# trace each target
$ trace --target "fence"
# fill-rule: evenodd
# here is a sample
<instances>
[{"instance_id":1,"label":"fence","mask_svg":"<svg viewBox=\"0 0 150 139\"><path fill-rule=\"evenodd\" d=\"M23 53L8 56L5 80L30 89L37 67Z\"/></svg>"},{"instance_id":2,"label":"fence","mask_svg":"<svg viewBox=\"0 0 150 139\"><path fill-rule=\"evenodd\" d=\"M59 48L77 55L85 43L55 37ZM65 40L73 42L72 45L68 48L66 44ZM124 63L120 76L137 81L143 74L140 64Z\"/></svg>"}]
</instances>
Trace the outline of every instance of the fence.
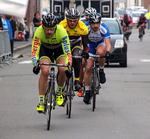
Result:
<instances>
[{"instance_id":1,"label":"fence","mask_svg":"<svg viewBox=\"0 0 150 139\"><path fill-rule=\"evenodd\" d=\"M0 67L2 67L1 63L2 64L9 64L6 62L9 54L11 54L10 42L9 33L8 31L2 31L4 32L0 33Z\"/></svg>"}]
</instances>

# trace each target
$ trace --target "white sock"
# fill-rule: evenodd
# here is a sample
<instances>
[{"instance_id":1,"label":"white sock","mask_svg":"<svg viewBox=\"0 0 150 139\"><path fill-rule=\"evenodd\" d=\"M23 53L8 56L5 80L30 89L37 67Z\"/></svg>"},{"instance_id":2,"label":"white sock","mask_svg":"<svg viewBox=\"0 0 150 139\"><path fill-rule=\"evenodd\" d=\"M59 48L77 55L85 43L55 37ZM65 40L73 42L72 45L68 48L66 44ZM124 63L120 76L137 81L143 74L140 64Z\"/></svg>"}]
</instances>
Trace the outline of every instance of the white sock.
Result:
<instances>
[{"instance_id":1,"label":"white sock","mask_svg":"<svg viewBox=\"0 0 150 139\"><path fill-rule=\"evenodd\" d=\"M104 69L104 66L100 66L100 69Z\"/></svg>"},{"instance_id":2,"label":"white sock","mask_svg":"<svg viewBox=\"0 0 150 139\"><path fill-rule=\"evenodd\" d=\"M90 90L90 86L85 86L85 90L88 91Z\"/></svg>"}]
</instances>

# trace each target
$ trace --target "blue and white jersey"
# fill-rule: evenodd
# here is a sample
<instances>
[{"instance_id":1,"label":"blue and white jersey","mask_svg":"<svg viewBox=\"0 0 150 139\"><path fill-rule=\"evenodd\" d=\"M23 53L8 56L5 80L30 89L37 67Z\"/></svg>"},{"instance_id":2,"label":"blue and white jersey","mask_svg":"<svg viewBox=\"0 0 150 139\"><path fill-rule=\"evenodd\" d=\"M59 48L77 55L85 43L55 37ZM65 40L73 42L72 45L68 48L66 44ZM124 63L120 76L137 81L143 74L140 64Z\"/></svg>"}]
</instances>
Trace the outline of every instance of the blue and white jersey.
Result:
<instances>
[{"instance_id":1,"label":"blue and white jersey","mask_svg":"<svg viewBox=\"0 0 150 139\"><path fill-rule=\"evenodd\" d=\"M101 25L100 23L100 28L99 28L97 32L96 30L96 32L92 30L88 22L84 23L87 25L89 31L89 35L88 36L90 42L97 42L95 43L99 42L104 41L105 38L110 38L109 28L108 28L106 24L102 23Z\"/></svg>"},{"instance_id":2,"label":"blue and white jersey","mask_svg":"<svg viewBox=\"0 0 150 139\"><path fill-rule=\"evenodd\" d=\"M105 46L105 40L103 39L107 38L111 38L110 37L109 29L106 24L102 23L101 23L99 28L97 32L96 30L96 32L92 30L90 26L88 21L85 23L88 28L89 32L88 36L89 42L89 44L90 52L94 54L96 53L95 48L101 44L104 44Z\"/></svg>"}]
</instances>

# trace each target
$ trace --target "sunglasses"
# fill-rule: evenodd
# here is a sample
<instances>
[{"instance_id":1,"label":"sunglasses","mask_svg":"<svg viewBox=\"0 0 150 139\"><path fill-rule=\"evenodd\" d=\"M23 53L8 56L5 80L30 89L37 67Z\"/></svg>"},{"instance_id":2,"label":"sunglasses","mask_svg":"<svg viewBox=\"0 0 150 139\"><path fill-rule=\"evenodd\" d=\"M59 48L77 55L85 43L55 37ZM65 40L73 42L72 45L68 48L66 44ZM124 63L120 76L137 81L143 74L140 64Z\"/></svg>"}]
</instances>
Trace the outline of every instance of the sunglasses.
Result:
<instances>
[{"instance_id":1,"label":"sunglasses","mask_svg":"<svg viewBox=\"0 0 150 139\"><path fill-rule=\"evenodd\" d=\"M71 19L67 18L68 22L75 22L75 23L79 21L79 19Z\"/></svg>"},{"instance_id":2,"label":"sunglasses","mask_svg":"<svg viewBox=\"0 0 150 139\"><path fill-rule=\"evenodd\" d=\"M52 27L53 28L48 28L43 26L44 30L48 31L48 30L52 31L56 29L56 26Z\"/></svg>"}]
</instances>

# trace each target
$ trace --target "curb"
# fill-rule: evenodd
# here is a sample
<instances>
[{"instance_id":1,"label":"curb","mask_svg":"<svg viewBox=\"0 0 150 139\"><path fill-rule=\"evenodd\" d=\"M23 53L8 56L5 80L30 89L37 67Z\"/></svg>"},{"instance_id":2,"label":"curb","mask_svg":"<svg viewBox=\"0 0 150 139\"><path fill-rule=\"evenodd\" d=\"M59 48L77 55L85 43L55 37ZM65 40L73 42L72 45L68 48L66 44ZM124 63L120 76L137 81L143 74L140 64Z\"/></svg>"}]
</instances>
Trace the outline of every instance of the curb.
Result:
<instances>
[{"instance_id":1,"label":"curb","mask_svg":"<svg viewBox=\"0 0 150 139\"><path fill-rule=\"evenodd\" d=\"M30 46L31 48L32 43L27 43L29 44L22 45L14 48L14 52L16 52L20 50Z\"/></svg>"}]
</instances>

